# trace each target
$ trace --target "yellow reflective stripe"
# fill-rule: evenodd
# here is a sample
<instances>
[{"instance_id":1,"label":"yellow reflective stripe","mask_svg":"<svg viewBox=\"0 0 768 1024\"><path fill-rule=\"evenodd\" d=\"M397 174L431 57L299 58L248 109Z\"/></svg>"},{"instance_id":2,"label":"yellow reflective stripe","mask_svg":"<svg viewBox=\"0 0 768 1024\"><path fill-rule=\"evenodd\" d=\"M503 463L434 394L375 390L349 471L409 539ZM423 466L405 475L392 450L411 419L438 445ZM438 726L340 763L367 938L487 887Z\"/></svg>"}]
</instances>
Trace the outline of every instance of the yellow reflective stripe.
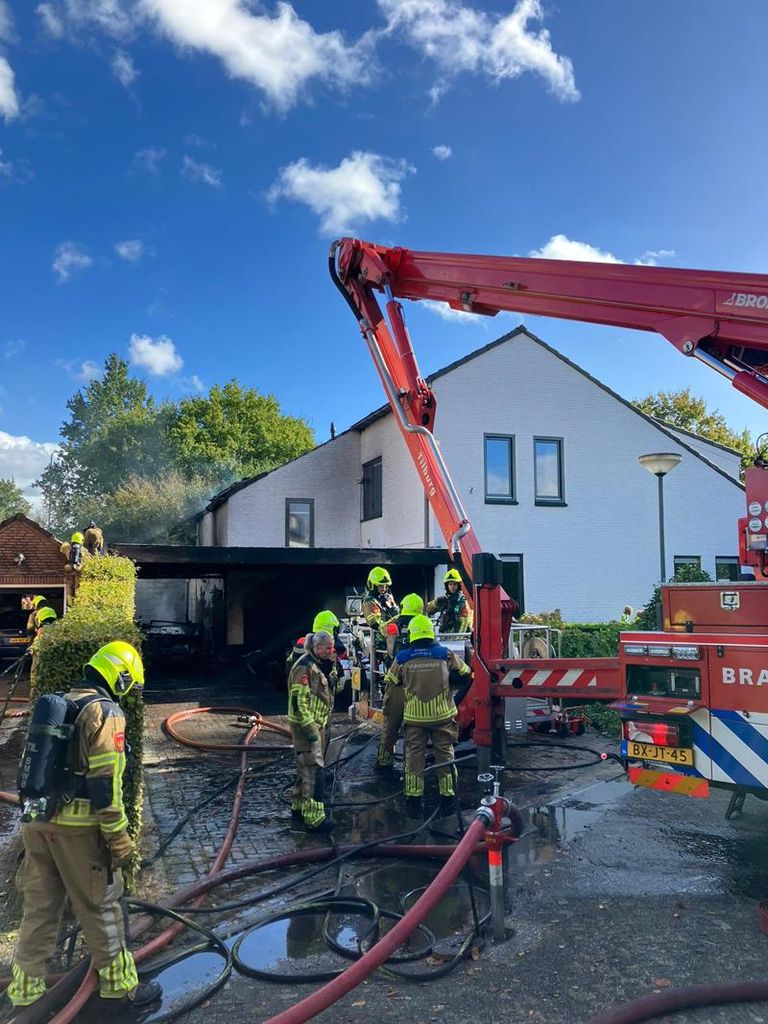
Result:
<instances>
[{"instance_id":1,"label":"yellow reflective stripe","mask_svg":"<svg viewBox=\"0 0 768 1024\"><path fill-rule=\"evenodd\" d=\"M404 714L404 721L413 723L420 722L437 722L453 718L457 713L455 706L448 699L445 694L440 694L428 702L422 701L410 694L406 694L406 704Z\"/></svg>"},{"instance_id":2,"label":"yellow reflective stripe","mask_svg":"<svg viewBox=\"0 0 768 1024\"><path fill-rule=\"evenodd\" d=\"M114 822L106 823L102 821L98 824L100 824L101 833L110 834L122 831L126 829L128 825L128 819L124 813L120 818Z\"/></svg>"},{"instance_id":3,"label":"yellow reflective stripe","mask_svg":"<svg viewBox=\"0 0 768 1024\"><path fill-rule=\"evenodd\" d=\"M110 752L108 753L89 756L88 761L88 765L89 769L94 769L112 764L117 765L119 759L121 755L117 752Z\"/></svg>"}]
</instances>

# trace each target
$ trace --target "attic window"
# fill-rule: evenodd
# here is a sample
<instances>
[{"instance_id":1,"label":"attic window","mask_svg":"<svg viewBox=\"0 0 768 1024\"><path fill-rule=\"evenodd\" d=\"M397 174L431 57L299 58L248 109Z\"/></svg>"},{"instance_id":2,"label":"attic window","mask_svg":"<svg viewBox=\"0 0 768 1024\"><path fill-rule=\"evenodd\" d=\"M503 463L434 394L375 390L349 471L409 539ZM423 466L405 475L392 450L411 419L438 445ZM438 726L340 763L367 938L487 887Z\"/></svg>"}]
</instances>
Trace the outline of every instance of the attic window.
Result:
<instances>
[{"instance_id":1,"label":"attic window","mask_svg":"<svg viewBox=\"0 0 768 1024\"><path fill-rule=\"evenodd\" d=\"M310 548L314 547L315 520L314 515L314 499L289 499L286 502L285 522L286 534L286 547Z\"/></svg>"}]
</instances>

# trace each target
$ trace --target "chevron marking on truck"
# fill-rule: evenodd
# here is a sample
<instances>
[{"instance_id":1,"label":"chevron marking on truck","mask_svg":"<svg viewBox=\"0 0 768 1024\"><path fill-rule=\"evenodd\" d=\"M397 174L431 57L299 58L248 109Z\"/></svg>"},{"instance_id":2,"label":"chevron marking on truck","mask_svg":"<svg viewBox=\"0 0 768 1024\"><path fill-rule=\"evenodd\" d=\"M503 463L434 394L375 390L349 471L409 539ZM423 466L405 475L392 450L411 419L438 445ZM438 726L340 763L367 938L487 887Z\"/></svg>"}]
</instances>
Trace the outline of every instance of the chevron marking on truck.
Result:
<instances>
[{"instance_id":1,"label":"chevron marking on truck","mask_svg":"<svg viewBox=\"0 0 768 1024\"><path fill-rule=\"evenodd\" d=\"M581 690L585 688L598 686L597 680L593 672L575 669L567 670L550 669L534 671L524 670L517 674L524 686L533 687L544 686L545 682L549 687L573 688Z\"/></svg>"}]
</instances>

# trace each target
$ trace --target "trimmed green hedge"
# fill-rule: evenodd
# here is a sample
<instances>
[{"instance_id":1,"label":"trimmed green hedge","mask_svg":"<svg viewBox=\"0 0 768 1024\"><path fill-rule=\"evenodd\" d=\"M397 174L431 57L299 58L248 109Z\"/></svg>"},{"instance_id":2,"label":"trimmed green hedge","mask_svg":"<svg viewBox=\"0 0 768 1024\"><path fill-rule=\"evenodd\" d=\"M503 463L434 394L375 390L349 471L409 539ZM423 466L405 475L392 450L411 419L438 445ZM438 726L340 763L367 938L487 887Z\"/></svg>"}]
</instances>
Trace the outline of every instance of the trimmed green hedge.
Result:
<instances>
[{"instance_id":1,"label":"trimmed green hedge","mask_svg":"<svg viewBox=\"0 0 768 1024\"><path fill-rule=\"evenodd\" d=\"M108 556L86 560L71 610L53 625L46 628L34 642L31 676L31 699L35 700L40 694L68 690L77 685L82 678L82 668L99 647L113 640L124 640L141 651L141 635L133 619L136 571L134 563L127 558ZM124 797L130 832L137 845L140 839L142 812L142 776L144 705L141 695L133 691L120 701L126 715L126 738L131 750L124 779Z\"/></svg>"}]
</instances>

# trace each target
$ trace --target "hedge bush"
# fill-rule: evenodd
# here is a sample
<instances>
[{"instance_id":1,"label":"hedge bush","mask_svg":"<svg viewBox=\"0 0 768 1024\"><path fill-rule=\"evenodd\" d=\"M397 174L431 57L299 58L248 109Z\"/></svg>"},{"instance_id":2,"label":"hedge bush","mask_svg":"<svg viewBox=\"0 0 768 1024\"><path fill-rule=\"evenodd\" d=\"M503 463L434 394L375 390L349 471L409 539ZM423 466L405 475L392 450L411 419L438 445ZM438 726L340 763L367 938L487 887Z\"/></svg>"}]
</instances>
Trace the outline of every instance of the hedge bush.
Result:
<instances>
[{"instance_id":1,"label":"hedge bush","mask_svg":"<svg viewBox=\"0 0 768 1024\"><path fill-rule=\"evenodd\" d=\"M136 568L134 563L123 557L107 556L88 560L84 565L71 610L53 625L45 629L32 646L31 699L35 700L41 694L69 690L82 680L82 668L99 647L113 640L124 640L141 651L141 634L134 622ZM130 832L138 847L140 839L142 811L142 776L144 705L141 695L133 691L120 701L126 715L126 738L131 750L126 767L123 790Z\"/></svg>"}]
</instances>

